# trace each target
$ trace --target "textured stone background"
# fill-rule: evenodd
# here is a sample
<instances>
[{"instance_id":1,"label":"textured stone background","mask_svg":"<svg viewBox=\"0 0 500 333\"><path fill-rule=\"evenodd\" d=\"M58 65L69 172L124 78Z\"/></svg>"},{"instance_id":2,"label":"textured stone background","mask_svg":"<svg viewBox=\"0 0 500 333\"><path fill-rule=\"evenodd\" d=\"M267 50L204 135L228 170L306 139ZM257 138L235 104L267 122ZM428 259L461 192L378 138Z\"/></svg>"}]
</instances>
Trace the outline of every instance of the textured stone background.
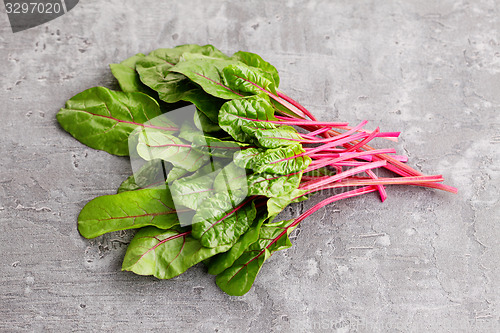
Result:
<instances>
[{"instance_id":1,"label":"textured stone background","mask_svg":"<svg viewBox=\"0 0 500 333\"><path fill-rule=\"evenodd\" d=\"M108 1L84 0L68 14L41 26L13 35L3 5L0 14L0 331L118 331L285 332L500 332L499 240L500 236L500 1L219 1ZM228 53L243 50L257 52L280 69L283 89L325 120L340 119L356 123L364 119L386 131L403 130L402 140L394 147L410 156L410 164L429 174L444 174L448 184L459 187L459 195L418 188L390 187L388 200L382 205L375 194L341 202L319 211L303 223L293 248L273 256L264 267L252 290L243 297L230 297L221 292L201 265L168 282L119 271L129 234L107 235L91 242L81 238L76 229L77 215L86 202L99 195L112 193L131 170L127 160L87 148L59 128L54 115L70 96L95 85L117 86L107 66L134 54L185 43L211 43ZM296 215L303 206L292 206L286 213Z\"/></svg>"}]
</instances>

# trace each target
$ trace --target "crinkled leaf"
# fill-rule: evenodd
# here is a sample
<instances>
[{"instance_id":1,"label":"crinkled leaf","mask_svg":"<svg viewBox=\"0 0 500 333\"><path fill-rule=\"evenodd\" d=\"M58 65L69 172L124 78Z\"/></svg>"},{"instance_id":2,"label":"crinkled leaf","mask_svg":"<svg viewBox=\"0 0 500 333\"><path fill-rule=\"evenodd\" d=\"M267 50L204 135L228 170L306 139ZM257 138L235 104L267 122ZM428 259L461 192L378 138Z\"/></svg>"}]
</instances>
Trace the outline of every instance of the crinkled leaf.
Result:
<instances>
[{"instance_id":1,"label":"crinkled leaf","mask_svg":"<svg viewBox=\"0 0 500 333\"><path fill-rule=\"evenodd\" d=\"M121 270L130 271L140 275L152 275L161 279L170 279L183 273L190 267L219 253L230 249L231 244L212 248L203 247L199 241L191 236L186 229L176 228L165 230L152 227L147 227L138 231L128 247L124 259Z\"/></svg>"},{"instance_id":2,"label":"crinkled leaf","mask_svg":"<svg viewBox=\"0 0 500 333\"><path fill-rule=\"evenodd\" d=\"M162 229L167 229L178 224L178 219L170 193L167 188L158 188L156 189L145 189L98 197L89 202L81 211L78 218L78 228L82 236L88 238L94 238L108 232L130 229L139 228L146 226L155 226Z\"/></svg>"},{"instance_id":3,"label":"crinkled leaf","mask_svg":"<svg viewBox=\"0 0 500 333\"><path fill-rule=\"evenodd\" d=\"M298 144L302 140L303 140L297 131L293 127L287 126L281 126L276 128L272 129L253 131L252 134L257 140L259 146L266 148L273 148L284 147ZM246 128L242 129L246 131Z\"/></svg>"},{"instance_id":4,"label":"crinkled leaf","mask_svg":"<svg viewBox=\"0 0 500 333\"><path fill-rule=\"evenodd\" d=\"M183 141L177 137L160 130L148 129L140 132L139 135L137 149L138 154L144 159L148 161L154 159L161 159L172 163L174 166L182 168L189 171L194 171L201 167L208 159L208 156L201 153L193 149L189 143Z\"/></svg>"},{"instance_id":5,"label":"crinkled leaf","mask_svg":"<svg viewBox=\"0 0 500 333\"><path fill-rule=\"evenodd\" d=\"M293 190L297 189L300 184L302 171L285 175L279 175L268 173L260 173L252 174L247 177L248 183L248 195L262 195L270 198L273 197L278 197L293 191Z\"/></svg>"},{"instance_id":6,"label":"crinkled leaf","mask_svg":"<svg viewBox=\"0 0 500 333\"><path fill-rule=\"evenodd\" d=\"M250 200L235 204L227 193L217 193L208 200L202 203L199 207L193 219L192 231L193 237L199 239L202 245L208 247L214 247L234 243L249 227L252 223L256 215L256 209L253 201L249 202Z\"/></svg>"},{"instance_id":7,"label":"crinkled leaf","mask_svg":"<svg viewBox=\"0 0 500 333\"><path fill-rule=\"evenodd\" d=\"M247 293L250 289L254 282L256 277L265 261L270 257L273 252L291 247L292 245L288 235L293 231L294 227L290 227L294 220L287 220L269 224L270 223L263 224L260 230L259 239L248 247L243 253L232 265L221 273L217 275L216 280L217 285L226 293L233 296L241 296Z\"/></svg>"},{"instance_id":8,"label":"crinkled leaf","mask_svg":"<svg viewBox=\"0 0 500 333\"><path fill-rule=\"evenodd\" d=\"M129 93L113 91L103 87L95 87L86 90L76 95L66 102L66 107L61 109L57 115L57 119L63 128L78 140L92 148L106 151L112 154L124 156L129 154L128 140L129 134L138 128L148 126L143 124L160 115L161 113L158 103L148 95L141 93ZM165 126L164 130L172 129Z\"/></svg>"},{"instance_id":9,"label":"crinkled leaf","mask_svg":"<svg viewBox=\"0 0 500 333\"><path fill-rule=\"evenodd\" d=\"M275 83L276 87L278 87L280 81L279 74L275 67L268 62L264 60L257 54L249 52L242 51L238 51L231 57L242 62L249 66L259 68L264 71L271 75Z\"/></svg>"},{"instance_id":10,"label":"crinkled leaf","mask_svg":"<svg viewBox=\"0 0 500 333\"><path fill-rule=\"evenodd\" d=\"M253 94L260 94L266 92L270 92L277 95L275 82L272 75L257 68L252 67L239 63L241 64L232 64L223 68L223 81L224 85L235 91Z\"/></svg>"},{"instance_id":11,"label":"crinkled leaf","mask_svg":"<svg viewBox=\"0 0 500 333\"><path fill-rule=\"evenodd\" d=\"M216 256L212 258L208 264L208 273L214 275L220 274L225 270L233 265L233 264L243 253L250 245L254 243L258 240L261 227L264 222L267 218L267 213L257 218L248 231L239 238L237 242L233 245L229 251L221 253Z\"/></svg>"},{"instance_id":12,"label":"crinkled leaf","mask_svg":"<svg viewBox=\"0 0 500 333\"><path fill-rule=\"evenodd\" d=\"M234 162L241 167L254 170L255 173L261 173L266 172L284 175L303 170L311 163L311 158L303 153L305 152L300 144L291 146L264 150L261 149L251 148L243 150L235 154Z\"/></svg>"},{"instance_id":13,"label":"crinkled leaf","mask_svg":"<svg viewBox=\"0 0 500 333\"><path fill-rule=\"evenodd\" d=\"M274 110L271 104L264 98L260 96L253 96L248 98L235 99L227 102L221 107L219 114L219 124L221 128L229 134L236 140L242 142L253 142L254 140L253 132L265 129L273 129L279 126L272 123L266 122L266 120L277 120L274 116Z\"/></svg>"}]
</instances>

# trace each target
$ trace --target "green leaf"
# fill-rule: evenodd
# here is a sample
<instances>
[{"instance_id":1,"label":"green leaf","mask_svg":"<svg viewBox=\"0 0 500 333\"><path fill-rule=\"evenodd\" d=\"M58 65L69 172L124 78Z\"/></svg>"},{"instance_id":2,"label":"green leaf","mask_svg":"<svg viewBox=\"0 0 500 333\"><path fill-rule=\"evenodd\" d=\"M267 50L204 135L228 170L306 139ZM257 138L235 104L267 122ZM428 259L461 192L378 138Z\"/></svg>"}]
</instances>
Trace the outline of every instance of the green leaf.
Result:
<instances>
[{"instance_id":1,"label":"green leaf","mask_svg":"<svg viewBox=\"0 0 500 333\"><path fill-rule=\"evenodd\" d=\"M166 188L160 189L145 189L112 195L101 196L94 199L85 206L80 213L78 219L78 228L81 235L87 238L94 238L108 232L130 229L139 228L146 226L155 226L159 228L166 229L178 224L178 219L170 193Z\"/></svg>"},{"instance_id":2,"label":"green leaf","mask_svg":"<svg viewBox=\"0 0 500 333\"><path fill-rule=\"evenodd\" d=\"M153 227L147 227L138 231L128 247L124 259L121 270L130 271L140 275L152 275L160 279L170 279L183 273L190 267L219 253L230 249L231 244L213 248L207 248L202 246L199 241L191 236L189 232L185 229L178 228L163 230Z\"/></svg>"},{"instance_id":3,"label":"green leaf","mask_svg":"<svg viewBox=\"0 0 500 333\"><path fill-rule=\"evenodd\" d=\"M213 183L217 173L213 172L202 176L193 178L191 177L187 177L176 180L170 187L171 192L176 206L181 205L188 207L194 210L197 210L200 204L211 197L214 193Z\"/></svg>"},{"instance_id":4,"label":"green leaf","mask_svg":"<svg viewBox=\"0 0 500 333\"><path fill-rule=\"evenodd\" d=\"M254 203L249 200L241 203L233 202L228 194L224 193L217 193L208 200L203 202L199 207L193 218L192 233L193 237L199 239L202 245L211 248L234 243L251 225L256 215L256 209Z\"/></svg>"},{"instance_id":5,"label":"green leaf","mask_svg":"<svg viewBox=\"0 0 500 333\"><path fill-rule=\"evenodd\" d=\"M146 56L136 60L136 68L140 76L141 81L148 86L159 93L160 98L165 101L171 103L176 102L182 99L178 95L182 95L185 91L193 89L194 85L183 75L175 73L171 73L171 68L179 62L183 54L188 53L196 53L214 57L227 58L223 53L216 49L211 45L200 46L195 44L179 45L174 48L165 48L154 50Z\"/></svg>"},{"instance_id":6,"label":"green leaf","mask_svg":"<svg viewBox=\"0 0 500 333\"><path fill-rule=\"evenodd\" d=\"M57 119L63 128L78 140L92 148L106 151L112 154L123 156L127 156L129 152L128 142L129 134L138 128L148 126L143 124L160 115L161 111L157 102L149 96L141 93L129 93L113 91L103 87L94 87L79 93L66 102L66 107L61 109L57 115ZM168 126L163 130L172 130Z\"/></svg>"},{"instance_id":7,"label":"green leaf","mask_svg":"<svg viewBox=\"0 0 500 333\"><path fill-rule=\"evenodd\" d=\"M136 65L137 61L145 57L145 54L139 53L123 61L119 64L109 64L112 73L117 80L123 92L141 92L149 95L154 97L154 92L149 88L141 82L140 77L136 69Z\"/></svg>"},{"instance_id":8,"label":"green leaf","mask_svg":"<svg viewBox=\"0 0 500 333\"><path fill-rule=\"evenodd\" d=\"M164 171L168 173L172 168L171 164L165 165L167 163L163 161L159 160L154 160L147 162L136 172L125 180L120 186L117 192L118 193L129 191L132 191L144 188L148 188L158 186L165 186L165 182ZM161 166L163 162L165 166Z\"/></svg>"},{"instance_id":9,"label":"green leaf","mask_svg":"<svg viewBox=\"0 0 500 333\"><path fill-rule=\"evenodd\" d=\"M235 99L227 102L221 107L219 114L219 124L221 128L229 134L236 140L242 142L254 142L254 138L253 133L258 130L271 129L277 128L279 126L272 123L266 122L266 120L278 121L274 116L274 110L271 104L262 96L253 96L248 98Z\"/></svg>"},{"instance_id":10,"label":"green leaf","mask_svg":"<svg viewBox=\"0 0 500 333\"><path fill-rule=\"evenodd\" d=\"M223 59L229 59L223 53L216 49L211 45L200 46L193 44L188 45L183 45L169 49L159 49L152 52L149 55L138 60L136 65L136 69L140 76L140 79L144 84L158 93L160 99L168 103L174 103L182 100L193 103L213 121L217 119L217 113L224 101L205 93L201 87L191 81L184 75L179 73L171 72L172 67L176 65L184 54L198 54Z\"/></svg>"},{"instance_id":11,"label":"green leaf","mask_svg":"<svg viewBox=\"0 0 500 333\"><path fill-rule=\"evenodd\" d=\"M243 150L235 154L234 160L235 164L243 168L252 169L256 173L261 173L266 172L284 175L300 171L306 169L311 162L311 158L308 156L303 154L305 152L300 144L291 146L264 150L261 149L251 148Z\"/></svg>"},{"instance_id":12,"label":"green leaf","mask_svg":"<svg viewBox=\"0 0 500 333\"><path fill-rule=\"evenodd\" d=\"M192 89L184 93L181 97L182 100L193 103L205 116L213 122L217 122L219 110L225 101L222 99L214 97L204 92L201 88L197 87L196 89Z\"/></svg>"},{"instance_id":13,"label":"green leaf","mask_svg":"<svg viewBox=\"0 0 500 333\"><path fill-rule=\"evenodd\" d=\"M173 72L179 73L184 75L197 84L207 93L218 98L229 99L239 98L243 96L237 91L235 91L225 85L223 79L222 75L224 67L234 64L236 60L228 60L212 57L189 54L185 54L184 57L185 60L178 63L170 69Z\"/></svg>"},{"instance_id":14,"label":"green leaf","mask_svg":"<svg viewBox=\"0 0 500 333\"><path fill-rule=\"evenodd\" d=\"M155 159L161 159L172 163L175 167L179 167L189 171L195 171L208 161L209 157L193 149L190 144L178 138L163 131L152 129L142 130L139 134L137 149L138 154L144 159L148 161Z\"/></svg>"},{"instance_id":15,"label":"green leaf","mask_svg":"<svg viewBox=\"0 0 500 333\"><path fill-rule=\"evenodd\" d=\"M222 169L219 173L215 179L214 184L214 188L217 193L226 193L229 197L234 206L243 201L248 195L247 177L246 170L237 166L231 162Z\"/></svg>"},{"instance_id":16,"label":"green leaf","mask_svg":"<svg viewBox=\"0 0 500 333\"><path fill-rule=\"evenodd\" d=\"M263 59L258 55L254 53L242 51L239 51L233 54L232 58L244 63L249 66L259 68L264 71L271 75L275 83L276 87L278 87L280 81L279 74L275 67Z\"/></svg>"},{"instance_id":17,"label":"green leaf","mask_svg":"<svg viewBox=\"0 0 500 333\"><path fill-rule=\"evenodd\" d=\"M166 181L168 184L182 177L188 173L190 172L180 167L173 167L168 174L167 177Z\"/></svg>"},{"instance_id":18,"label":"green leaf","mask_svg":"<svg viewBox=\"0 0 500 333\"><path fill-rule=\"evenodd\" d=\"M214 137L203 135L200 133L195 136L192 142L192 147L196 150L202 153L210 155L210 156L226 158L233 158L233 155L240 150L249 145L235 141L223 140Z\"/></svg>"},{"instance_id":19,"label":"green leaf","mask_svg":"<svg viewBox=\"0 0 500 333\"><path fill-rule=\"evenodd\" d=\"M296 189L291 192L275 197L270 198L267 202L267 207L268 215L271 222L284 208L286 208L289 204L302 201L307 200L307 196L304 194L308 191Z\"/></svg>"},{"instance_id":20,"label":"green leaf","mask_svg":"<svg viewBox=\"0 0 500 333\"><path fill-rule=\"evenodd\" d=\"M267 218L267 214L264 214L254 222L247 232L242 235L229 251L221 253L216 256L212 258L208 264L208 273L213 275L217 275L221 273L228 268L232 266L234 262L238 259L249 246L254 243L258 240L261 227L264 222Z\"/></svg>"},{"instance_id":21,"label":"green leaf","mask_svg":"<svg viewBox=\"0 0 500 333\"><path fill-rule=\"evenodd\" d=\"M260 230L259 239L248 247L243 253L232 265L221 273L217 275L216 280L217 285L226 293L233 296L241 296L247 293L250 289L256 277L265 261L270 257L273 252L291 247L292 245L288 235L293 231L294 227L290 227L294 220L288 220L270 224L268 223L262 225ZM280 237L279 237L284 231L286 232ZM274 240L276 242L271 245Z\"/></svg>"},{"instance_id":22,"label":"green leaf","mask_svg":"<svg viewBox=\"0 0 500 333\"><path fill-rule=\"evenodd\" d=\"M268 173L259 173L250 175L247 177L248 183L248 195L262 195L270 198L273 197L278 197L291 192L296 189L297 189L300 184L302 172L295 173L284 175L279 175Z\"/></svg>"},{"instance_id":23,"label":"green leaf","mask_svg":"<svg viewBox=\"0 0 500 333\"><path fill-rule=\"evenodd\" d=\"M217 121L218 113L217 114L216 120L215 122L213 121L207 116L204 113L197 109L195 113L193 118L196 128L206 133L208 133L217 132L222 130Z\"/></svg>"},{"instance_id":24,"label":"green leaf","mask_svg":"<svg viewBox=\"0 0 500 333\"><path fill-rule=\"evenodd\" d=\"M274 148L290 146L295 145L303 140L299 134L293 127L287 126L281 126L276 128L256 131L252 131L252 135L256 138L259 146L267 148Z\"/></svg>"},{"instance_id":25,"label":"green leaf","mask_svg":"<svg viewBox=\"0 0 500 333\"><path fill-rule=\"evenodd\" d=\"M270 92L277 96L276 85L272 76L269 74L257 68L250 67L240 63L241 64L232 64L223 68L223 81L224 85L235 91L253 94L261 94L266 92Z\"/></svg>"}]
</instances>

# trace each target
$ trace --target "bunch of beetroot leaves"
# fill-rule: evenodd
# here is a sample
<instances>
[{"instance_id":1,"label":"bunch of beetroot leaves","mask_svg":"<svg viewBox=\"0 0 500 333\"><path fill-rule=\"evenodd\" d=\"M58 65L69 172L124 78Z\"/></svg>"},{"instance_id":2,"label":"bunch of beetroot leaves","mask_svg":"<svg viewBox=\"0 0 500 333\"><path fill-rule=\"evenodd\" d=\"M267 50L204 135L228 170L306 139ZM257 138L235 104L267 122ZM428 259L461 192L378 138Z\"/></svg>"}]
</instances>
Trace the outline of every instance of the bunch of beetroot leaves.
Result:
<instances>
[{"instance_id":1,"label":"bunch of beetroot leaves","mask_svg":"<svg viewBox=\"0 0 500 333\"><path fill-rule=\"evenodd\" d=\"M406 157L395 155L395 149L375 149L367 145L374 138L395 139L400 133L365 130L366 120L351 128L347 123L319 121L305 108L279 90L279 76L276 68L255 54L241 51L229 57L210 45L183 45L173 48L155 50L147 55L139 54L110 67L123 91L113 91L103 87L90 88L71 98L56 116L62 127L83 144L115 155L131 157L134 174L122 183L117 194L98 197L87 204L78 217L79 232L86 238L94 238L109 232L130 229L138 229L128 247L121 269L164 279L174 278L199 262L204 262L220 288L230 295L242 295L249 291L264 262L275 252L292 246L289 235L299 223L323 206L339 200L373 192L379 193L382 202L387 196L385 186L395 184L415 185L456 192L455 188L442 184L442 175L426 176L405 164ZM327 197L294 219L277 221L276 216L289 204L305 200L317 191Z\"/></svg>"}]
</instances>

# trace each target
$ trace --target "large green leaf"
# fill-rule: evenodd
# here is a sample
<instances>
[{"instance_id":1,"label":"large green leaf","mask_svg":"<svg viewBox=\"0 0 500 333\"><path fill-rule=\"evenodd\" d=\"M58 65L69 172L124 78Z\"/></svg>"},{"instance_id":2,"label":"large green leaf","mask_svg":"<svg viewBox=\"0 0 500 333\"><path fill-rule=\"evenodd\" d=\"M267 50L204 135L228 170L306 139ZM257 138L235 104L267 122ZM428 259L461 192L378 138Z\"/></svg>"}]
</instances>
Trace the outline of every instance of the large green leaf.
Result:
<instances>
[{"instance_id":1,"label":"large green leaf","mask_svg":"<svg viewBox=\"0 0 500 333\"><path fill-rule=\"evenodd\" d=\"M170 279L183 273L190 267L219 253L229 250L232 244L211 248L203 247L199 241L191 236L187 229L175 228L167 230L163 230L153 227L146 227L138 231L128 247L124 259L121 270L130 271L140 275L152 275L161 279Z\"/></svg>"},{"instance_id":2,"label":"large green leaf","mask_svg":"<svg viewBox=\"0 0 500 333\"><path fill-rule=\"evenodd\" d=\"M253 96L247 98L235 99L227 102L221 107L218 120L221 128L229 134L236 140L242 142L255 142L253 132L266 129L274 129L279 126L266 120L278 121L274 116L274 110L271 104L263 96Z\"/></svg>"},{"instance_id":3,"label":"large green leaf","mask_svg":"<svg viewBox=\"0 0 500 333\"><path fill-rule=\"evenodd\" d=\"M254 243L258 240L261 227L264 222L267 218L267 214L264 214L257 218L247 232L245 232L231 248L229 251L219 254L211 259L208 266L208 273L214 275L220 274L225 270L233 265L233 264L243 253L250 245Z\"/></svg>"},{"instance_id":4,"label":"large green leaf","mask_svg":"<svg viewBox=\"0 0 500 333\"><path fill-rule=\"evenodd\" d=\"M192 233L195 238L199 239L203 246L212 248L223 245L234 243L242 234L246 232L252 223L256 215L256 209L254 203L249 199L241 203L233 202L228 194L224 193L217 193L208 200L203 202L199 207L193 218Z\"/></svg>"},{"instance_id":5,"label":"large green leaf","mask_svg":"<svg viewBox=\"0 0 500 333\"><path fill-rule=\"evenodd\" d=\"M129 155L128 139L130 134L137 128L150 126L143 124L161 114L158 103L148 95L141 93L129 93L113 91L103 87L94 87L79 93L66 102L66 107L61 109L57 115L57 119L63 128L78 140L92 148L106 151L112 154L124 156ZM169 126L163 130L172 130Z\"/></svg>"},{"instance_id":6,"label":"large green leaf","mask_svg":"<svg viewBox=\"0 0 500 333\"><path fill-rule=\"evenodd\" d=\"M195 171L208 161L209 157L208 156L193 149L189 143L184 141L173 135L168 134L164 131L152 129L148 129L140 132L138 138L137 153L144 159L148 161L155 159L161 159L172 163L175 167L179 167L189 171Z\"/></svg>"},{"instance_id":7,"label":"large green leaf","mask_svg":"<svg viewBox=\"0 0 500 333\"><path fill-rule=\"evenodd\" d=\"M254 53L242 51L237 51L231 58L238 60L246 64L246 65L258 68L270 74L275 82L276 87L278 87L280 80L278 72L275 67L263 59L258 55Z\"/></svg>"},{"instance_id":8,"label":"large green leaf","mask_svg":"<svg viewBox=\"0 0 500 333\"><path fill-rule=\"evenodd\" d=\"M243 253L232 265L221 273L217 275L216 280L217 285L226 293L233 296L241 296L249 291L264 262L270 257L272 253L292 246L289 235L295 228L290 226L294 220L287 220L274 223L263 224L260 229L259 239L248 247Z\"/></svg>"},{"instance_id":9,"label":"large green leaf","mask_svg":"<svg viewBox=\"0 0 500 333\"><path fill-rule=\"evenodd\" d=\"M264 172L284 175L300 171L306 169L311 162L311 158L303 153L305 152L300 144L291 146L264 150L261 149L251 148L243 150L235 154L234 160L235 164L243 168L252 169L256 173L262 173Z\"/></svg>"},{"instance_id":10,"label":"large green leaf","mask_svg":"<svg viewBox=\"0 0 500 333\"><path fill-rule=\"evenodd\" d=\"M241 63L229 65L223 68L223 84L235 91L253 94L260 94L270 92L277 96L276 85L272 76L269 74L257 68L250 67Z\"/></svg>"},{"instance_id":11,"label":"large green leaf","mask_svg":"<svg viewBox=\"0 0 500 333\"><path fill-rule=\"evenodd\" d=\"M178 224L178 217L170 193L167 188L145 189L112 195L101 196L94 199L85 206L80 213L78 219L78 228L82 236L89 238L94 238L105 233L114 231L138 228L146 226L155 226L159 228L166 229Z\"/></svg>"}]
</instances>

